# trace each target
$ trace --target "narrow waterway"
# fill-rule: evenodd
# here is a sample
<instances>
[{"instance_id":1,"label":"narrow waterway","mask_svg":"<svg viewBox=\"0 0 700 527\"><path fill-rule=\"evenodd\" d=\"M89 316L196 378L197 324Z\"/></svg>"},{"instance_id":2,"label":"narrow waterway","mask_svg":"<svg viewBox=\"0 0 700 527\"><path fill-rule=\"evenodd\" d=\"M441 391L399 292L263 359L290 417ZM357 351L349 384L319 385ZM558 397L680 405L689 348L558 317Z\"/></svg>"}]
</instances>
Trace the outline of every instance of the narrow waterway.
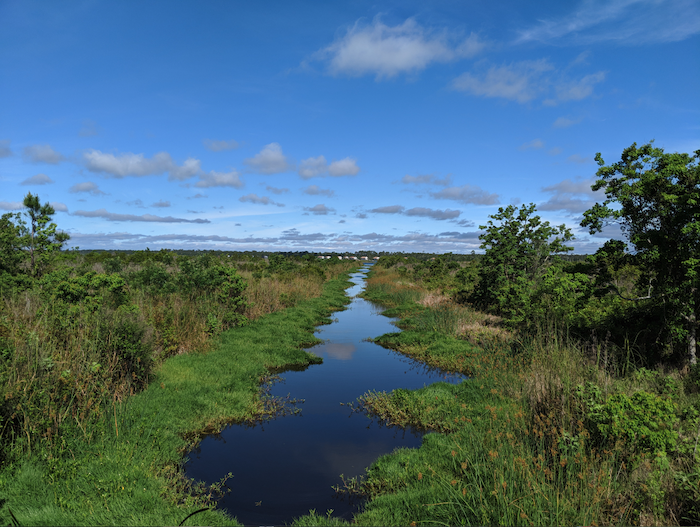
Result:
<instances>
[{"instance_id":1,"label":"narrow waterway","mask_svg":"<svg viewBox=\"0 0 700 527\"><path fill-rule=\"evenodd\" d=\"M390 391L399 388L415 389L437 381L459 383L463 376L428 369L421 364L366 340L397 329L389 319L380 315L381 309L356 295L363 290L367 266L350 276L355 285L346 291L353 299L347 310L335 313L333 324L318 327L316 335L325 342L309 349L325 361L301 371L288 371L281 374L282 379L271 387L271 395L301 400L299 414L285 416L255 427L229 426L220 435L205 437L195 451L190 452L184 468L188 477L211 484L230 472L234 475L226 484L232 491L221 500L220 506L246 525L283 525L315 508L320 515L333 508L334 515L350 518L359 506L335 495L332 486L342 484L340 476L350 477L362 475L367 467L380 456L400 447L419 447L422 434L373 424L365 415L351 413L348 407L340 404L354 401L368 390Z\"/></svg>"}]
</instances>

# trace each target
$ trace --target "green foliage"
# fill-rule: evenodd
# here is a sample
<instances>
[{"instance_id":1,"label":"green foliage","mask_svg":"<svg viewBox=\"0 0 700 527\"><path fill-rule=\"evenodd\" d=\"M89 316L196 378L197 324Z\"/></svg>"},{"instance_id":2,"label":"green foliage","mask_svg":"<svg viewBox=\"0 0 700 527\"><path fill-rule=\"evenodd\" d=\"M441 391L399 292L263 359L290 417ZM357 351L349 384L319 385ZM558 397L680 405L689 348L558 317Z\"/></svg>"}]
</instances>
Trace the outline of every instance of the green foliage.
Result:
<instances>
[{"instance_id":1,"label":"green foliage","mask_svg":"<svg viewBox=\"0 0 700 527\"><path fill-rule=\"evenodd\" d=\"M604 399L599 387L588 382L585 387L580 385L577 390L579 396L585 404L586 416L598 433L598 438L603 444L612 445L621 440L628 452L646 452L650 453L671 451L675 448L678 438L678 433L674 428L678 421L675 404L667 398L643 391L636 392L631 397L623 393L614 394Z\"/></svg>"},{"instance_id":2,"label":"green foliage","mask_svg":"<svg viewBox=\"0 0 700 527\"><path fill-rule=\"evenodd\" d=\"M591 233L600 232L607 223L619 223L632 249L631 253L623 253L624 245L619 240L605 246L603 253L618 261L625 259L633 261L641 271L638 300L644 299L664 304L666 322L674 338L687 338L687 358L692 363L696 363L696 342L700 305L700 185L700 149L693 156L683 153L666 153L650 143L639 147L634 143L623 151L620 161L607 167L599 152L595 157L600 167L597 173L598 179L591 189L605 191L606 199L602 204L597 203L585 213L581 225L589 228Z\"/></svg>"},{"instance_id":3,"label":"green foliage","mask_svg":"<svg viewBox=\"0 0 700 527\"><path fill-rule=\"evenodd\" d=\"M550 226L549 222L542 222L539 216L533 215L536 209L534 204L522 206L517 212L513 205L499 209L497 214L490 216L496 223L490 220L486 226L479 226L484 231L479 237L482 241L481 248L485 250L485 255L480 262L479 281L473 296L476 303L484 307L489 307L505 317L512 323L521 323L527 320L531 300L552 262L552 255L569 251L574 249L563 244L573 238L572 232L563 225L556 227Z\"/></svg>"},{"instance_id":4,"label":"green foliage","mask_svg":"<svg viewBox=\"0 0 700 527\"><path fill-rule=\"evenodd\" d=\"M27 209L25 214L29 220L29 227L21 218L18 222L21 246L29 253L30 272L34 276L40 276L44 271L55 259L55 253L61 249L70 236L66 232L58 231L55 223L50 223L55 210L48 204L41 204L38 196L28 193L25 197L23 203Z\"/></svg>"},{"instance_id":5,"label":"green foliage","mask_svg":"<svg viewBox=\"0 0 700 527\"><path fill-rule=\"evenodd\" d=\"M0 216L0 275L6 274L15 275L20 272L20 265L22 260L21 245L21 231L19 225L21 218L19 214L7 213Z\"/></svg>"}]
</instances>

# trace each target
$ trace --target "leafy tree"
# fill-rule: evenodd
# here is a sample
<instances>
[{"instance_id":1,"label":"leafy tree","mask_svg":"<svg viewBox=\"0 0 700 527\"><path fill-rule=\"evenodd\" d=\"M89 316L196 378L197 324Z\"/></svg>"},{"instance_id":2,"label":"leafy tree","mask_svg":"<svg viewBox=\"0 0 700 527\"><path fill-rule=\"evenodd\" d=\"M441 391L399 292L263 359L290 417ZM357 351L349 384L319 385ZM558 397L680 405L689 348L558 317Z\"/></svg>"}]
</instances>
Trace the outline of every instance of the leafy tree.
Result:
<instances>
[{"instance_id":1,"label":"leafy tree","mask_svg":"<svg viewBox=\"0 0 700 527\"><path fill-rule=\"evenodd\" d=\"M627 247L621 244L607 246L608 251L615 246L618 254L625 254L643 271L639 282L644 288L642 295L631 300L646 300L663 303L667 314L667 323L672 334L686 337L689 363L696 364L696 340L700 302L700 150L693 156L683 153L666 153L650 143L639 147L634 143L624 150L619 162L606 166L599 152L595 157L600 167L597 172L598 179L592 186L593 190L605 189L606 199L602 204L597 203L585 213L581 225L589 227L591 233L599 232L610 223L619 224L629 243Z\"/></svg>"},{"instance_id":2,"label":"leafy tree","mask_svg":"<svg viewBox=\"0 0 700 527\"><path fill-rule=\"evenodd\" d=\"M20 229L17 223L20 217L19 214L7 213L0 216L0 274L5 273L14 275L19 272L22 256L20 248Z\"/></svg>"},{"instance_id":3,"label":"leafy tree","mask_svg":"<svg viewBox=\"0 0 700 527\"><path fill-rule=\"evenodd\" d=\"M50 262L55 252L60 250L70 237L66 232L58 231L55 223L50 223L55 211L49 203L41 204L38 195L33 195L29 192L25 197L23 203L27 209L24 213L29 220L29 227L24 221L20 221L19 225L21 245L29 252L31 274L35 276L40 275L43 270Z\"/></svg>"},{"instance_id":4,"label":"leafy tree","mask_svg":"<svg viewBox=\"0 0 700 527\"><path fill-rule=\"evenodd\" d=\"M535 204L524 205L518 210L512 205L505 208L500 208L497 214L490 216L487 226L480 226L480 230L486 230L478 238L482 241L481 248L486 250L480 262L479 281L473 297L479 304L492 307L512 322L522 322L526 317L531 295L537 290L539 283L552 263L552 255L574 250L563 244L573 238L571 231L563 225L556 227L550 226L549 222L542 222L539 216L533 215L536 209Z\"/></svg>"}]
</instances>

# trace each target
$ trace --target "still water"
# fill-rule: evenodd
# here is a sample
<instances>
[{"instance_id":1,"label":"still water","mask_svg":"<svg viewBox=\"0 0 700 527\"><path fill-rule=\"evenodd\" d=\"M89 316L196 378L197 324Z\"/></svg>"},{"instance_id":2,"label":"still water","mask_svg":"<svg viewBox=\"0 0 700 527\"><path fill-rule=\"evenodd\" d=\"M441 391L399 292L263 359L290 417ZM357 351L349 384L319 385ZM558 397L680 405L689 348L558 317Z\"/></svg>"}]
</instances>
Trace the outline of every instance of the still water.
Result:
<instances>
[{"instance_id":1,"label":"still water","mask_svg":"<svg viewBox=\"0 0 700 527\"><path fill-rule=\"evenodd\" d=\"M389 391L399 388L415 389L437 381L459 383L465 377L430 369L397 353L364 340L397 330L389 319L380 315L381 309L368 301L355 296L363 290L367 266L350 276L354 286L346 291L353 300L346 311L336 312L333 324L319 327L315 334L325 342L309 349L323 358L323 364L313 365L302 371L288 371L281 374L282 379L271 387L271 395L301 400L299 414L285 416L255 427L229 426L218 435L204 438L197 449L189 453L184 467L186 476L212 484L231 472L235 476L226 483L231 490L218 504L245 525L283 525L315 508L320 515L333 508L335 516L350 518L360 505L337 496L331 487L342 484L341 473L347 478L364 474L366 468L380 456L400 447L419 447L422 437L420 433L378 426L364 415L355 413L341 403L353 402L368 390Z\"/></svg>"}]
</instances>

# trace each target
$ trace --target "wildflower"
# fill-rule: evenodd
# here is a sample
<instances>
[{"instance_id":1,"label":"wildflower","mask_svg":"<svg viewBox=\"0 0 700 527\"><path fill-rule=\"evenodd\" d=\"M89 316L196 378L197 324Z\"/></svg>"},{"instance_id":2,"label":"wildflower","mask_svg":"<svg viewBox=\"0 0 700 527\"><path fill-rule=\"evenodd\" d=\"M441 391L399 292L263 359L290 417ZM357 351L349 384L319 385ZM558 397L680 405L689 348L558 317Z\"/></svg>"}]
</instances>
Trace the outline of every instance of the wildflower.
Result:
<instances>
[{"instance_id":1,"label":"wildflower","mask_svg":"<svg viewBox=\"0 0 700 527\"><path fill-rule=\"evenodd\" d=\"M499 454L497 451L489 451L488 456L492 459L498 458Z\"/></svg>"},{"instance_id":2,"label":"wildflower","mask_svg":"<svg viewBox=\"0 0 700 527\"><path fill-rule=\"evenodd\" d=\"M419 472L417 478L419 480L421 480L423 476L421 472Z\"/></svg>"},{"instance_id":3,"label":"wildflower","mask_svg":"<svg viewBox=\"0 0 700 527\"><path fill-rule=\"evenodd\" d=\"M463 470L466 470L467 466L467 461L461 463L461 466Z\"/></svg>"},{"instance_id":4,"label":"wildflower","mask_svg":"<svg viewBox=\"0 0 700 527\"><path fill-rule=\"evenodd\" d=\"M454 485L452 486L456 485L457 481L453 479L452 481L451 479L451 485Z\"/></svg>"},{"instance_id":5,"label":"wildflower","mask_svg":"<svg viewBox=\"0 0 700 527\"><path fill-rule=\"evenodd\" d=\"M456 451L452 450L451 453L452 457L455 457L456 455Z\"/></svg>"}]
</instances>

